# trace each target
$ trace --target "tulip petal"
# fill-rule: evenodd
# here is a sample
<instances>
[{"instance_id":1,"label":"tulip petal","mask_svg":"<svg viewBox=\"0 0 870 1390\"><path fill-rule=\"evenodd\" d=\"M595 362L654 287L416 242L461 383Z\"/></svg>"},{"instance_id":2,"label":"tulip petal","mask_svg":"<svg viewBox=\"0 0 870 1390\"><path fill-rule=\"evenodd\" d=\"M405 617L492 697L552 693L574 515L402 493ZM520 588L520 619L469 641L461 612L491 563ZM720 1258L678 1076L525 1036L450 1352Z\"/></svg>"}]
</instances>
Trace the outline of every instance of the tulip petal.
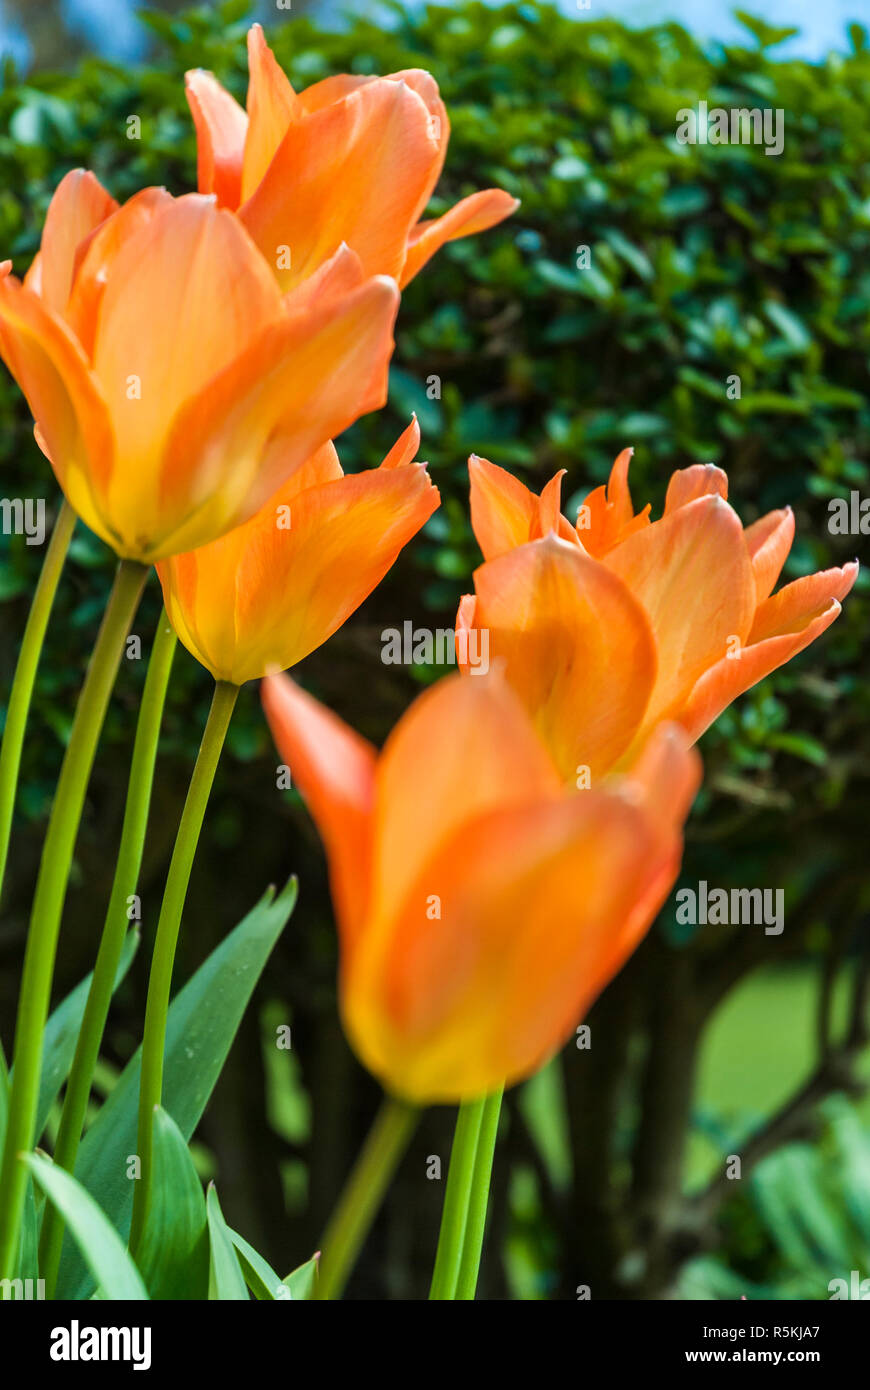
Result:
<instances>
[{"instance_id":1,"label":"tulip petal","mask_svg":"<svg viewBox=\"0 0 870 1390\"><path fill-rule=\"evenodd\" d=\"M220 207L238 208L241 198L242 173L248 118L244 110L211 73L199 69L188 71L185 76L186 93L197 133L198 190L203 194L215 193Z\"/></svg>"},{"instance_id":2,"label":"tulip petal","mask_svg":"<svg viewBox=\"0 0 870 1390\"><path fill-rule=\"evenodd\" d=\"M64 322L48 310L39 298L22 287L13 276L0 277L0 353L28 400L41 444L71 505L93 530L111 543L112 538L96 509L91 489L92 480L104 485L112 472L113 438L107 408L81 349Z\"/></svg>"},{"instance_id":3,"label":"tulip petal","mask_svg":"<svg viewBox=\"0 0 870 1390\"><path fill-rule=\"evenodd\" d=\"M701 783L701 759L691 747L691 741L682 724L662 723L654 728L624 779L619 779L619 785L636 804L643 805L656 821L676 832L680 831Z\"/></svg>"},{"instance_id":4,"label":"tulip petal","mask_svg":"<svg viewBox=\"0 0 870 1390\"><path fill-rule=\"evenodd\" d=\"M578 547L550 535L484 564L475 573L475 626L489 632L490 660L506 662L505 676L519 695L564 777L573 783L581 768L589 768L594 779L608 770L631 743L644 716L656 675L655 643L644 610L620 579Z\"/></svg>"},{"instance_id":5,"label":"tulip petal","mask_svg":"<svg viewBox=\"0 0 870 1390\"><path fill-rule=\"evenodd\" d=\"M670 479L666 495L664 513L667 514L701 497L713 495L718 495L727 501L728 495L728 478L723 470L712 464L697 464L674 472Z\"/></svg>"},{"instance_id":6,"label":"tulip petal","mask_svg":"<svg viewBox=\"0 0 870 1390\"><path fill-rule=\"evenodd\" d=\"M293 666L322 644L344 623L381 581L402 549L438 506L438 494L420 465L354 474L296 493L291 482L245 525L193 553L200 596L189 592L180 604L184 618L202 619L190 650L219 679L239 685L270 671ZM161 575L172 573L177 561L170 559L159 566Z\"/></svg>"},{"instance_id":7,"label":"tulip petal","mask_svg":"<svg viewBox=\"0 0 870 1390\"><path fill-rule=\"evenodd\" d=\"M561 482L567 472L563 468L544 487L539 498L535 499L536 509L534 518L529 531L529 540L539 539L552 533L574 545L579 545L579 539L576 531L561 513Z\"/></svg>"},{"instance_id":8,"label":"tulip petal","mask_svg":"<svg viewBox=\"0 0 870 1390\"><path fill-rule=\"evenodd\" d=\"M493 560L528 541L538 508L538 499L522 482L506 470L481 457L472 454L468 461L470 485L470 507L472 528L485 560Z\"/></svg>"},{"instance_id":9,"label":"tulip petal","mask_svg":"<svg viewBox=\"0 0 870 1390\"><path fill-rule=\"evenodd\" d=\"M410 423L388 453L380 465L382 469L393 469L410 464L416 459L419 449L421 436L419 424L415 413Z\"/></svg>"},{"instance_id":10,"label":"tulip petal","mask_svg":"<svg viewBox=\"0 0 870 1390\"><path fill-rule=\"evenodd\" d=\"M402 82L417 93L425 104L429 117L429 130L438 147L438 153L432 164L427 182L422 188L413 222L422 213L437 182L443 167L450 133L449 118L434 78L423 69L407 69L379 78L373 75L359 76L344 74L333 76L314 84L298 96L299 111L304 115L310 115L340 101L363 86L380 81Z\"/></svg>"},{"instance_id":11,"label":"tulip petal","mask_svg":"<svg viewBox=\"0 0 870 1390\"><path fill-rule=\"evenodd\" d=\"M65 315L86 354L92 358L100 307L114 262L125 243L173 203L171 195L164 188L150 187L137 193L102 223L79 248L72 289Z\"/></svg>"},{"instance_id":12,"label":"tulip petal","mask_svg":"<svg viewBox=\"0 0 870 1390\"><path fill-rule=\"evenodd\" d=\"M628 481L628 472L633 453L633 448L626 448L620 452L613 464L607 485L599 487L586 496L579 508L576 523L577 536L586 551L597 558L601 558L628 536L649 526L649 504L635 517Z\"/></svg>"},{"instance_id":13,"label":"tulip petal","mask_svg":"<svg viewBox=\"0 0 870 1390\"><path fill-rule=\"evenodd\" d=\"M729 704L740 695L806 648L832 624L842 611L838 598L831 597L826 606L816 609L802 626L796 617L794 627L753 641L730 658L723 659L702 676L692 691L680 716L680 721L693 741L699 738Z\"/></svg>"},{"instance_id":14,"label":"tulip petal","mask_svg":"<svg viewBox=\"0 0 870 1390\"><path fill-rule=\"evenodd\" d=\"M680 859L678 835L658 827L653 816L605 789L550 801L532 801L478 815L425 860L409 884L398 917L388 926L368 927L342 980L343 1015L350 1035L364 1061L389 1088L421 1104L471 1098L533 1073L561 1046L644 933L670 887ZM437 919L431 920L431 903L439 905Z\"/></svg>"},{"instance_id":15,"label":"tulip petal","mask_svg":"<svg viewBox=\"0 0 870 1390\"><path fill-rule=\"evenodd\" d=\"M520 205L520 201L497 187L480 191L463 199L441 217L418 224L410 234L406 259L401 274L400 284L403 289L443 245L449 242L485 231L500 223L513 214Z\"/></svg>"},{"instance_id":16,"label":"tulip petal","mask_svg":"<svg viewBox=\"0 0 870 1390\"><path fill-rule=\"evenodd\" d=\"M800 632L819 616L828 612L832 601L842 601L852 588L858 573L858 563L854 561L842 567L837 567L800 578L781 589L758 606L749 637L749 643L759 642L774 637Z\"/></svg>"},{"instance_id":17,"label":"tulip petal","mask_svg":"<svg viewBox=\"0 0 870 1390\"><path fill-rule=\"evenodd\" d=\"M36 279L33 266L24 281L26 288L34 289L50 309L63 316L71 293L77 248L119 206L89 170L77 169L67 174L58 185L49 205L43 230Z\"/></svg>"},{"instance_id":18,"label":"tulip petal","mask_svg":"<svg viewBox=\"0 0 870 1390\"><path fill-rule=\"evenodd\" d=\"M305 309L314 308L322 310L326 302L342 298L364 283L366 279L359 257L343 242L333 255L306 279L295 285L284 297L284 306L287 313L298 313Z\"/></svg>"},{"instance_id":19,"label":"tulip petal","mask_svg":"<svg viewBox=\"0 0 870 1390\"><path fill-rule=\"evenodd\" d=\"M665 717L678 717L680 706L704 671L724 657L731 647L742 645L748 636L755 604L755 584L739 518L717 492L686 503L609 551L605 562L643 606L655 634L658 657L658 678L646 713L645 731Z\"/></svg>"},{"instance_id":20,"label":"tulip petal","mask_svg":"<svg viewBox=\"0 0 870 1390\"><path fill-rule=\"evenodd\" d=\"M150 560L159 554L161 539L175 530L201 498L180 485L162 460L164 444L176 415L212 381L223 379L223 374L268 325L282 319L280 292L266 265L233 214L215 209L213 199L192 194L172 202L123 243L115 257L101 305L93 365L111 412L116 436L118 465L112 478L106 509L131 554ZM213 493L221 481L217 468L201 484L203 493ZM185 440L186 454L196 456L197 434Z\"/></svg>"},{"instance_id":21,"label":"tulip petal","mask_svg":"<svg viewBox=\"0 0 870 1390\"><path fill-rule=\"evenodd\" d=\"M795 530L794 515L790 506L780 510L768 513L746 528L744 533L752 564L756 583L756 599L759 604L769 597L775 587L792 544Z\"/></svg>"},{"instance_id":22,"label":"tulip petal","mask_svg":"<svg viewBox=\"0 0 870 1390\"><path fill-rule=\"evenodd\" d=\"M299 118L298 102L292 86L266 42L262 27L255 23L248 32L249 83L247 101L248 126L245 144L240 198L245 201L258 185L276 152L290 125Z\"/></svg>"},{"instance_id":23,"label":"tulip petal","mask_svg":"<svg viewBox=\"0 0 870 1390\"><path fill-rule=\"evenodd\" d=\"M262 682L262 703L279 753L289 766L293 783L299 787L321 834L329 857L332 892L339 921L347 946L351 945L366 907L368 891L375 750L329 710L308 695L286 675L273 675Z\"/></svg>"},{"instance_id":24,"label":"tulip petal","mask_svg":"<svg viewBox=\"0 0 870 1390\"><path fill-rule=\"evenodd\" d=\"M162 499L174 499L187 518L182 528L166 538L155 558L187 550L208 542L251 517L310 455L364 413L385 403L393 324L398 306L398 290L393 280L375 276L351 295L284 317L270 327L200 393L187 401L176 417L168 439L162 477ZM215 492L214 478L223 476L224 488Z\"/></svg>"},{"instance_id":25,"label":"tulip petal","mask_svg":"<svg viewBox=\"0 0 870 1390\"><path fill-rule=\"evenodd\" d=\"M269 263L275 265L281 247L289 247L291 267L276 266L276 274L284 290L312 273L344 240L357 253L367 274L386 274L398 279L404 263L407 238L439 154L439 144L430 132L429 114L422 99L408 84L381 79L361 86L345 98L291 126L257 189L239 213Z\"/></svg>"},{"instance_id":26,"label":"tulip petal","mask_svg":"<svg viewBox=\"0 0 870 1390\"><path fill-rule=\"evenodd\" d=\"M489 675L465 678L458 675L445 678L417 699L389 737L378 764L375 822L375 864L371 914L387 919L399 908L408 890L433 852L453 837L470 818L503 807L515 806L532 797L553 796L560 792L557 774L515 695L499 678Z\"/></svg>"}]
</instances>

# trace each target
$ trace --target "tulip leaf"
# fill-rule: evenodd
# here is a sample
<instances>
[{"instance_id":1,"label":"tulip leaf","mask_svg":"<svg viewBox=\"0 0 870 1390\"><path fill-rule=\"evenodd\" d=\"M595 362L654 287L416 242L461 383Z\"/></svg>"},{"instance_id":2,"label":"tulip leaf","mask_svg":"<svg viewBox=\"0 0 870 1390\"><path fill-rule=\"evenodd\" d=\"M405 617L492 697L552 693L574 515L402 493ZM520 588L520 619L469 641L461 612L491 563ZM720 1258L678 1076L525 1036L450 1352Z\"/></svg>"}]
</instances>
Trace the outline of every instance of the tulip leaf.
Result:
<instances>
[{"instance_id":1,"label":"tulip leaf","mask_svg":"<svg viewBox=\"0 0 870 1390\"><path fill-rule=\"evenodd\" d=\"M288 1300L292 1298L292 1293L264 1258L236 1231L229 1229L229 1234L235 1248L247 1286L259 1301Z\"/></svg>"},{"instance_id":2,"label":"tulip leaf","mask_svg":"<svg viewBox=\"0 0 870 1390\"><path fill-rule=\"evenodd\" d=\"M174 1119L161 1107L155 1107L153 1133L153 1173L147 1223L137 1254L137 1262L152 1299L169 1300L193 1300L206 1298L208 1283L208 1254L206 1201L186 1142Z\"/></svg>"},{"instance_id":3,"label":"tulip leaf","mask_svg":"<svg viewBox=\"0 0 870 1390\"><path fill-rule=\"evenodd\" d=\"M319 1252L286 1276L283 1282L290 1291L293 1300L307 1301L312 1299L316 1285L319 1271Z\"/></svg>"},{"instance_id":4,"label":"tulip leaf","mask_svg":"<svg viewBox=\"0 0 870 1390\"><path fill-rule=\"evenodd\" d=\"M248 1291L230 1231L223 1217L214 1184L210 1182L207 1195L207 1217L209 1236L209 1262L208 1301L249 1301Z\"/></svg>"},{"instance_id":5,"label":"tulip leaf","mask_svg":"<svg viewBox=\"0 0 870 1390\"><path fill-rule=\"evenodd\" d=\"M167 1026L163 1103L186 1141L192 1136L218 1078L254 988L271 951L293 909L298 889L293 877L277 897L271 888L241 923L222 941L171 1003ZM76 1177L92 1193L124 1237L128 1233L132 1206L132 1183L128 1176L128 1157L136 1153L140 1050L136 1051L84 1138L76 1167ZM59 1298L86 1298L93 1285L76 1251L68 1249L62 1259L57 1289Z\"/></svg>"},{"instance_id":6,"label":"tulip leaf","mask_svg":"<svg viewBox=\"0 0 870 1390\"><path fill-rule=\"evenodd\" d=\"M75 1178L39 1154L26 1154L22 1159L29 1167L35 1179L44 1190L48 1199L57 1209L76 1242L100 1290L111 1300L148 1300L148 1295L139 1273L116 1230L92 1197Z\"/></svg>"}]
</instances>

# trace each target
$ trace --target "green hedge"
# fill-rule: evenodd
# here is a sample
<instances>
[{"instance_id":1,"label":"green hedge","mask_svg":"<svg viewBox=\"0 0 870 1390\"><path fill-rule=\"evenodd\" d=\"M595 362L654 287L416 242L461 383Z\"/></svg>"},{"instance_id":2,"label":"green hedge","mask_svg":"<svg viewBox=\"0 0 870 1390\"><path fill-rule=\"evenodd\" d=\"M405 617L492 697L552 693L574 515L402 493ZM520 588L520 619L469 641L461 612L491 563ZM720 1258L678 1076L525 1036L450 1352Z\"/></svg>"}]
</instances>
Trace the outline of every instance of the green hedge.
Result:
<instances>
[{"instance_id":1,"label":"green hedge","mask_svg":"<svg viewBox=\"0 0 870 1390\"><path fill-rule=\"evenodd\" d=\"M478 557L467 519L465 457L474 449L541 485L556 467L568 468L568 498L603 479L618 448L633 443L636 494L661 500L671 468L712 459L729 469L733 496L745 519L790 500L798 509L798 535L789 574L846 559L859 542L828 536L827 498L867 487L870 254L870 55L864 30L853 25L850 53L818 66L774 59L776 32L747 19L747 44L706 51L675 24L630 33L618 24L562 16L550 6L529 3L492 8L464 3L410 17L396 4L390 31L359 19L347 33L325 34L298 16L274 33L276 53L299 86L340 70L383 72L414 64L430 68L441 84L454 129L436 211L475 187L498 182L523 200L510 224L444 251L404 296L389 409L350 431L342 451L351 466L375 462L413 408L420 415L426 452L446 503L387 586L400 616L424 604L446 620ZM88 163L119 198L152 181L179 191L193 186L196 154L181 79L187 66L208 66L244 97L246 5L231 3L173 18L151 16L156 50L140 73L90 59L71 74L37 76L25 84L5 71L0 113L0 245L21 272L30 261L51 191L67 168ZM728 740L728 794L756 800L774 786L837 801L856 755L856 729L868 714L867 683L857 681L863 602L852 601L845 617L814 652L741 703L706 741L712 749ZM785 108L785 151L772 159L758 146L681 146L675 140L676 111L701 99L726 107L769 103ZM4 491L54 495L17 392L4 373L0 386ZM16 541L4 550L0 579L4 598L20 597L3 627L8 639L17 634L39 556ZM79 671L77 655L42 679L39 711L63 735ZM94 623L103 591L81 573L62 625L63 649ZM75 550L81 563L102 574L107 566L101 548L82 537ZM264 747L259 729L241 720L235 743L240 753ZM176 685L178 709L206 687L190 669ZM39 767L31 757L30 806L41 806ZM724 381L734 373L742 379L742 399L728 401ZM428 400L424 383L434 373L442 382L442 400ZM142 117L142 140L125 138L130 114ZM591 247L592 269L576 269L576 249Z\"/></svg>"}]
</instances>

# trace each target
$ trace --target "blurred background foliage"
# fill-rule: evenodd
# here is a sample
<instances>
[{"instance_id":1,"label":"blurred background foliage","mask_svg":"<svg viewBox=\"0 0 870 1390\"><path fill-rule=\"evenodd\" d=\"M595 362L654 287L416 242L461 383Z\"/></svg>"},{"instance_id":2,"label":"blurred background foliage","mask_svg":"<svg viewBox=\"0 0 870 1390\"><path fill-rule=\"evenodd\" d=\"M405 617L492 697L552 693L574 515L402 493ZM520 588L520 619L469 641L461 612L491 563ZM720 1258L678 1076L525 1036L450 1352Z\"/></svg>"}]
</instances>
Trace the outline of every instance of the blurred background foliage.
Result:
<instances>
[{"instance_id":1,"label":"blurred background foliage","mask_svg":"<svg viewBox=\"0 0 870 1390\"><path fill-rule=\"evenodd\" d=\"M865 29L852 25L842 51L817 64L776 58L785 31L744 15L745 42L703 46L673 23L631 33L614 21L579 21L538 3L489 6L465 2L408 13L398 4L333 33L297 10L271 33L278 58L299 87L338 71L383 72L422 65L439 79L453 131L434 213L476 188L498 183L523 200L510 224L444 250L403 296L389 406L338 442L346 468L376 465L415 409L443 506L360 613L297 673L306 685L379 743L420 685L442 672L382 666L380 631L405 621L446 628L480 558L468 524L466 456L474 450L511 469L536 489L563 467L570 515L624 445L635 445L634 496L660 507L672 469L711 460L728 469L732 500L745 521L790 502L798 531L786 578L867 554L866 538L829 534L829 499L870 493L868 476L870 317L870 47ZM620 1297L827 1297L831 1278L870 1273L867 1012L869 774L865 575L835 626L808 652L738 702L702 741L707 780L689 826L683 883L785 889L786 930L678 927L672 900L642 949L592 1011L592 1049L573 1047L512 1098L504 1121L482 1294L489 1297ZM227 1219L283 1270L310 1253L373 1113L377 1090L349 1054L335 1017L335 945L321 849L296 794L275 791L275 760L252 688L240 702L193 881L176 975L179 984L270 882L301 871L300 905L259 991L198 1137L202 1170L218 1170ZM87 55L67 71L3 72L0 94L0 245L21 274L35 253L48 198L67 169L88 164L120 200L150 182L181 192L195 185L195 143L182 89L185 68L210 67L243 100L248 5L233 1L178 13L147 15L154 42L145 67L130 69ZM8 1043L30 895L44 820L112 564L103 547L80 526L52 622L31 720L0 945L0 1026ZM68 988L89 969L109 885L144 661L125 662L88 802L64 927L58 989ZM424 1179L427 1154L448 1155L452 1113L428 1114L352 1284L351 1297L423 1296L428 1280L444 1185ZM180 650L172 681L142 886L146 940L155 923L166 860L211 689L207 676ZM679 146L676 111L698 104L784 108L785 152L771 159L761 146ZM6 495L57 497L18 391L0 376L0 450ZM8 686L42 552L2 536L0 679ZM148 952L141 952L113 1015L100 1082L106 1089L138 1041ZM137 624L146 656L160 607L153 579ZM275 1027L290 1021L294 1051L275 1050ZM742 1156L741 1181L724 1177L731 1154ZM127 139L129 115L141 117L141 140ZM591 268L577 269L579 247L591 248ZM729 400L725 382L737 375L742 396Z\"/></svg>"}]
</instances>

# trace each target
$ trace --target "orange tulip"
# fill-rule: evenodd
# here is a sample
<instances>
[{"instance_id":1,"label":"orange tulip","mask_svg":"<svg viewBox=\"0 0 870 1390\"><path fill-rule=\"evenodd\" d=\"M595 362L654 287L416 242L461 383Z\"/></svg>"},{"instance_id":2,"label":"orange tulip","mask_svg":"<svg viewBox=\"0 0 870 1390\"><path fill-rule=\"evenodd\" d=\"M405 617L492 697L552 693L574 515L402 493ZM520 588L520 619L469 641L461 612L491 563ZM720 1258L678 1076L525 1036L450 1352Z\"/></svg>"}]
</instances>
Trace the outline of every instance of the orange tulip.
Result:
<instances>
[{"instance_id":1,"label":"orange tulip","mask_svg":"<svg viewBox=\"0 0 870 1390\"><path fill-rule=\"evenodd\" d=\"M119 209L91 174L77 171L63 179L48 210L40 253L22 285L11 274L0 279L0 353L29 401L40 442L72 507L119 555L147 562L211 541L249 518L312 453L363 413L383 404L399 290L387 277L365 277L357 256L342 246L311 281L285 297L244 227L209 196L172 197L160 188L145 189Z\"/></svg>"},{"instance_id":2,"label":"orange tulip","mask_svg":"<svg viewBox=\"0 0 870 1390\"><path fill-rule=\"evenodd\" d=\"M366 274L390 274L403 287L445 242L486 230L513 213L519 202L498 188L468 196L439 219L419 221L443 168L449 136L449 121L434 79L421 69L404 70L385 78L345 75L328 78L297 94L275 59L258 24L248 34L249 75L246 112L210 73L198 70L187 73L187 93L197 131L199 191L215 193L221 205L240 210L240 216L286 290L312 273L345 241L359 256Z\"/></svg>"},{"instance_id":3,"label":"orange tulip","mask_svg":"<svg viewBox=\"0 0 870 1390\"><path fill-rule=\"evenodd\" d=\"M507 673L564 774L572 780L586 767L592 776L606 772L639 747L659 720L678 721L694 741L737 696L810 644L836 618L858 572L856 562L799 579L772 593L794 538L794 519L790 507L766 515L745 529L727 501L727 476L711 464L677 470L670 479L663 517L652 523L648 509L634 513L627 480L631 449L616 459L608 485L589 494L573 527L560 513L560 473L536 496L508 473L480 457L470 459L472 525L486 561L474 575L475 593L461 600L457 621L460 654L470 628L488 629L490 660L503 658Z\"/></svg>"},{"instance_id":4,"label":"orange tulip","mask_svg":"<svg viewBox=\"0 0 870 1390\"><path fill-rule=\"evenodd\" d=\"M328 639L373 590L397 558L400 551L438 506L439 494L428 478L425 465L413 463L421 435L415 419L377 470L344 476L333 444L320 448L251 520L208 546L168 559L157 565L168 615L182 643L217 679L237 684L295 664Z\"/></svg>"},{"instance_id":5,"label":"orange tulip","mask_svg":"<svg viewBox=\"0 0 870 1390\"><path fill-rule=\"evenodd\" d=\"M328 858L341 942L341 1006L347 1032L361 1059L388 1089L419 1103L450 1102L478 1096L532 1074L569 1037L591 1003L639 943L676 877L681 854L682 825L699 780L699 762L677 727L658 729L626 782L610 781L580 795L567 792L519 702L501 678L447 678L419 697L396 726L381 755L284 675L264 681L263 702L275 741L320 828Z\"/></svg>"}]
</instances>

